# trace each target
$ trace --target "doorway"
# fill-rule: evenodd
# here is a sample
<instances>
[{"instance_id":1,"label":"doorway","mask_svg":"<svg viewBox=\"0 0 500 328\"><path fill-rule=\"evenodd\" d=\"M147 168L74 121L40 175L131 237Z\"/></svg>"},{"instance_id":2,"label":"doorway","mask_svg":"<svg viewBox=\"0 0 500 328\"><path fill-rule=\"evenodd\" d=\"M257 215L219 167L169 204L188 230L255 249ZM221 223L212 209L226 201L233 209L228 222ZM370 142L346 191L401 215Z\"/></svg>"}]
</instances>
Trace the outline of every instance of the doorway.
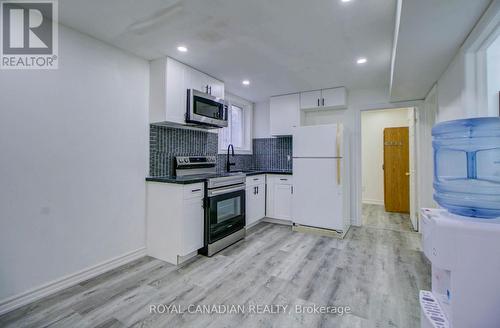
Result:
<instances>
[{"instance_id":1,"label":"doorway","mask_svg":"<svg viewBox=\"0 0 500 328\"><path fill-rule=\"evenodd\" d=\"M362 192L362 224L379 228L404 231L413 231L418 229L417 222L412 222L411 215L415 210L415 191L416 187L415 178L415 108L399 108L397 109L384 109L365 111L361 113Z\"/></svg>"}]
</instances>

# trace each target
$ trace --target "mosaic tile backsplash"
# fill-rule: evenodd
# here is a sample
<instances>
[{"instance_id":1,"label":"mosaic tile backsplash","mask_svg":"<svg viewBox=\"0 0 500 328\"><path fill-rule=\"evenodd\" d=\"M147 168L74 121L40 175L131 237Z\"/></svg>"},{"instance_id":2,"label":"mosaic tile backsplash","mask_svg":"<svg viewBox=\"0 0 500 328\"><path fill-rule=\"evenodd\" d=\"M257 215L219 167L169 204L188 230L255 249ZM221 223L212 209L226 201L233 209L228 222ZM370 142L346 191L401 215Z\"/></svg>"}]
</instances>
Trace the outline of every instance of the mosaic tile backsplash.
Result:
<instances>
[{"instance_id":1,"label":"mosaic tile backsplash","mask_svg":"<svg viewBox=\"0 0 500 328\"><path fill-rule=\"evenodd\" d=\"M254 169L253 155L246 155L236 154L230 158L231 163L235 163L235 165L231 167L231 171L245 170L249 170ZM217 172L226 172L226 166L227 154L217 154Z\"/></svg>"},{"instance_id":2,"label":"mosaic tile backsplash","mask_svg":"<svg viewBox=\"0 0 500 328\"><path fill-rule=\"evenodd\" d=\"M218 138L217 134L203 131L184 129L154 125L150 125L150 176L166 176L174 174L174 162L175 156L192 156L201 155L203 156L216 155L218 146Z\"/></svg>"},{"instance_id":3,"label":"mosaic tile backsplash","mask_svg":"<svg viewBox=\"0 0 500 328\"><path fill-rule=\"evenodd\" d=\"M253 168L261 170L265 170L269 169L274 170L292 170L292 137L282 137L278 138L265 138L253 139L253 153L254 161Z\"/></svg>"},{"instance_id":4,"label":"mosaic tile backsplash","mask_svg":"<svg viewBox=\"0 0 500 328\"><path fill-rule=\"evenodd\" d=\"M226 154L218 154L218 135L210 132L154 125L150 125L150 176L169 176L174 175L174 162L175 156L194 156L198 155L207 156L217 156L217 172L223 172L226 168ZM230 161L237 164L230 169L232 170L292 170L292 137L281 137L279 138L265 138L253 139L253 155L235 155Z\"/></svg>"}]
</instances>

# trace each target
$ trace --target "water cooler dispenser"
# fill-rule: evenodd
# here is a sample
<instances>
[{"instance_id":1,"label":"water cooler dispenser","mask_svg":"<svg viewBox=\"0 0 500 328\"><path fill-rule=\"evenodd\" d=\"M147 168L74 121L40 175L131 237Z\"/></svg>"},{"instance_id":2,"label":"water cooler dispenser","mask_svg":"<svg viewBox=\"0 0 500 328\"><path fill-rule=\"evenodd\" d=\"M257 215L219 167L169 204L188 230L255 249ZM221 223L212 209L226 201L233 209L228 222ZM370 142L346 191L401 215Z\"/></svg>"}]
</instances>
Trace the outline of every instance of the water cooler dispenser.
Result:
<instances>
[{"instance_id":1,"label":"water cooler dispenser","mask_svg":"<svg viewBox=\"0 0 500 328\"><path fill-rule=\"evenodd\" d=\"M483 327L500 328L500 219L492 219L488 220L459 216L442 209L422 209L420 225L421 229L424 255L432 262L432 293L435 300L437 309L426 313L422 294L420 298L423 312L422 327L448 327L437 325L428 325L429 321L436 323L442 322L443 318L435 319L439 313L443 314L450 327L456 328Z\"/></svg>"},{"instance_id":2,"label":"water cooler dispenser","mask_svg":"<svg viewBox=\"0 0 500 328\"><path fill-rule=\"evenodd\" d=\"M421 327L457 328L482 327L500 328L500 118L478 118L440 123L433 128L433 140L435 172L434 177L434 199L443 208L437 209L421 209L421 226L423 251L432 264L432 291L420 291Z\"/></svg>"}]
</instances>

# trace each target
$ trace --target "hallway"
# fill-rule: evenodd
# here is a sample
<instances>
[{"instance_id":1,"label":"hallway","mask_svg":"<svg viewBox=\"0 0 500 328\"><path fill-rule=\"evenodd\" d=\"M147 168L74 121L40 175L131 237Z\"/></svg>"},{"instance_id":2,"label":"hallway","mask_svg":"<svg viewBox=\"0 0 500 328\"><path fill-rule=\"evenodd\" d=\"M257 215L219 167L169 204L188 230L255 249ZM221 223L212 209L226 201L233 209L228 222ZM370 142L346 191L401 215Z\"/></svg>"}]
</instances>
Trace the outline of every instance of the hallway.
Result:
<instances>
[{"instance_id":1,"label":"hallway","mask_svg":"<svg viewBox=\"0 0 500 328\"><path fill-rule=\"evenodd\" d=\"M382 229L398 231L403 232L414 232L411 223L410 218L408 214L400 213L396 213L386 212L383 205L363 204L362 207L362 212L363 226Z\"/></svg>"}]
</instances>

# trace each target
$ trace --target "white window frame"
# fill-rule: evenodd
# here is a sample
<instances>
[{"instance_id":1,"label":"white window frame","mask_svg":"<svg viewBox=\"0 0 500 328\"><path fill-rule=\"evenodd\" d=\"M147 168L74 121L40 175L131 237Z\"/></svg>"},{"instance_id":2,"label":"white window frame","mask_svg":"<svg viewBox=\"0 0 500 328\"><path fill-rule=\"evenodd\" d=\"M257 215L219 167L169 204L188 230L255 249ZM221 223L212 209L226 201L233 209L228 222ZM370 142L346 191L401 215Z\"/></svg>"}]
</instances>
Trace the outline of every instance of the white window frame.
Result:
<instances>
[{"instance_id":1,"label":"white window frame","mask_svg":"<svg viewBox=\"0 0 500 328\"><path fill-rule=\"evenodd\" d=\"M233 105L237 107L242 108L243 112L243 147L234 147L235 154L253 154L252 136L253 114L253 103L247 100L232 94L226 92L225 96L225 100L228 105L228 110L232 110L231 109ZM226 154L228 145L225 134L227 128L223 128L219 130L218 137L218 142L219 154ZM228 120L228 128L231 128L230 114Z\"/></svg>"},{"instance_id":2,"label":"white window frame","mask_svg":"<svg viewBox=\"0 0 500 328\"><path fill-rule=\"evenodd\" d=\"M500 34L500 3L493 1L469 35L459 51L458 56L462 55L465 74L465 83L462 97L463 107L468 108L467 113L469 117L490 116L498 116L498 111L489 111L488 98L487 60L486 53L488 48Z\"/></svg>"}]
</instances>

